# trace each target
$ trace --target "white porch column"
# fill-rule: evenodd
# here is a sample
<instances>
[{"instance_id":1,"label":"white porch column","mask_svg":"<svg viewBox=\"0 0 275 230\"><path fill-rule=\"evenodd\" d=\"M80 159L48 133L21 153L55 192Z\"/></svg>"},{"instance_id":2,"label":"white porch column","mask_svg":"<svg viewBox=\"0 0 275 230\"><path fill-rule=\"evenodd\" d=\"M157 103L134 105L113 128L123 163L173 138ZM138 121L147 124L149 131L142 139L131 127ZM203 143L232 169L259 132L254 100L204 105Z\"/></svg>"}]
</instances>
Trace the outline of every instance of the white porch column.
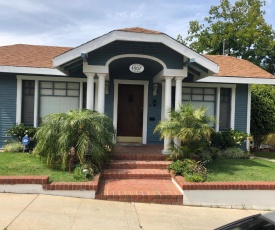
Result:
<instances>
[{"instance_id":1,"label":"white porch column","mask_svg":"<svg viewBox=\"0 0 275 230\"><path fill-rule=\"evenodd\" d=\"M94 110L94 81L95 73L85 73L85 74L87 77L87 97L86 104L87 102L86 108L89 109Z\"/></svg>"},{"instance_id":2,"label":"white porch column","mask_svg":"<svg viewBox=\"0 0 275 230\"><path fill-rule=\"evenodd\" d=\"M22 79L17 77L17 90L16 107L16 123L19 124L21 123L21 119L22 107Z\"/></svg>"},{"instance_id":3,"label":"white porch column","mask_svg":"<svg viewBox=\"0 0 275 230\"><path fill-rule=\"evenodd\" d=\"M176 83L175 98L175 110L179 110L180 106L182 103L182 80L185 78L183 77L176 77L175 79ZM180 141L176 138L174 138L174 141L175 145L179 146L180 145Z\"/></svg>"},{"instance_id":4,"label":"white porch column","mask_svg":"<svg viewBox=\"0 0 275 230\"><path fill-rule=\"evenodd\" d=\"M175 110L178 110L179 109L181 104L182 104L182 80L185 78L183 77L176 77L175 80L176 80L176 84L175 99Z\"/></svg>"},{"instance_id":5,"label":"white porch column","mask_svg":"<svg viewBox=\"0 0 275 230\"><path fill-rule=\"evenodd\" d=\"M165 81L165 116L166 120L168 117L168 113L171 108L171 104L172 84L172 79L175 78L170 76L166 76L164 77ZM168 147L170 143L171 140L167 137L165 137L164 140L164 145L163 154L168 154L171 152L168 149Z\"/></svg>"},{"instance_id":6,"label":"white porch column","mask_svg":"<svg viewBox=\"0 0 275 230\"><path fill-rule=\"evenodd\" d=\"M251 84L249 84L248 87L248 91L247 106L247 129L246 131L249 136L250 133L250 125L251 121L250 123L251 113ZM246 147L247 151L250 151L250 141L248 137L247 138L246 143Z\"/></svg>"},{"instance_id":7,"label":"white porch column","mask_svg":"<svg viewBox=\"0 0 275 230\"><path fill-rule=\"evenodd\" d=\"M97 74L98 78L98 112L103 113L104 113L105 101L105 77L108 75L104 74Z\"/></svg>"},{"instance_id":8,"label":"white porch column","mask_svg":"<svg viewBox=\"0 0 275 230\"><path fill-rule=\"evenodd\" d=\"M39 103L39 81L37 80L35 80L35 84L34 97L34 127L38 127L39 125L38 113Z\"/></svg>"}]
</instances>

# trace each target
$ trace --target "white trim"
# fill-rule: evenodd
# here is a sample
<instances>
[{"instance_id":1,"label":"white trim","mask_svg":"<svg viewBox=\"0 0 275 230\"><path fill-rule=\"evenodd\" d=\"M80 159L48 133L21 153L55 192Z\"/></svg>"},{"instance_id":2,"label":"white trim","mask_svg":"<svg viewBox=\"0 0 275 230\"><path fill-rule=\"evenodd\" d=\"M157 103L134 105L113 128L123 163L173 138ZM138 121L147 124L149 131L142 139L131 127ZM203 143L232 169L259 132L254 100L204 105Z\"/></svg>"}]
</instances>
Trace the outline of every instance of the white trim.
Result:
<instances>
[{"instance_id":1,"label":"white trim","mask_svg":"<svg viewBox=\"0 0 275 230\"><path fill-rule=\"evenodd\" d=\"M66 76L65 74L57 69L47 68L41 68L27 67L9 66L0 66L0 72L12 73L27 74L38 74L49 75Z\"/></svg>"},{"instance_id":2,"label":"white trim","mask_svg":"<svg viewBox=\"0 0 275 230\"><path fill-rule=\"evenodd\" d=\"M98 98L99 86L98 81L96 78L95 84L94 88L95 86L94 99L94 104L95 102L94 106L94 110L97 111L98 111Z\"/></svg>"},{"instance_id":3,"label":"white trim","mask_svg":"<svg viewBox=\"0 0 275 230\"><path fill-rule=\"evenodd\" d=\"M105 107L105 82L106 74L97 74L98 78L98 94L97 92L98 98L98 110L96 110L100 113L104 113Z\"/></svg>"},{"instance_id":4,"label":"white trim","mask_svg":"<svg viewBox=\"0 0 275 230\"><path fill-rule=\"evenodd\" d=\"M159 82L163 80L165 76L166 77L181 77L185 78L187 75L187 68L182 68L184 69L164 69L162 70L153 77L153 82L156 83L154 82Z\"/></svg>"},{"instance_id":5,"label":"white trim","mask_svg":"<svg viewBox=\"0 0 275 230\"><path fill-rule=\"evenodd\" d=\"M161 120L164 120L165 118L165 81L162 81L162 97L161 112Z\"/></svg>"},{"instance_id":6,"label":"white trim","mask_svg":"<svg viewBox=\"0 0 275 230\"><path fill-rule=\"evenodd\" d=\"M217 87L216 96L216 113L215 120L216 118L215 129L217 133L219 131L219 127L220 113L220 97L221 87Z\"/></svg>"},{"instance_id":7,"label":"white trim","mask_svg":"<svg viewBox=\"0 0 275 230\"><path fill-rule=\"evenodd\" d=\"M39 81L37 80L35 80L35 84L34 99L34 119L33 124L34 122L34 127L38 127L39 123L38 116L39 108L38 110L39 106Z\"/></svg>"},{"instance_id":8,"label":"white trim","mask_svg":"<svg viewBox=\"0 0 275 230\"><path fill-rule=\"evenodd\" d=\"M86 104L86 108L89 109L93 110L94 108L94 80L95 74L93 73L87 73L85 74L87 77L87 87Z\"/></svg>"},{"instance_id":9,"label":"white trim","mask_svg":"<svg viewBox=\"0 0 275 230\"><path fill-rule=\"evenodd\" d=\"M235 114L236 98L236 86L234 87L232 87L231 103L231 122L230 120L231 129L234 130L235 128Z\"/></svg>"},{"instance_id":10,"label":"white trim","mask_svg":"<svg viewBox=\"0 0 275 230\"><path fill-rule=\"evenodd\" d=\"M164 111L165 117L165 119L168 119L169 117L169 112L171 108L172 102L172 81L173 77L169 76L164 76L165 82L165 101L164 105L165 113ZM162 152L164 154L170 154L170 151L168 150L169 146L170 142L171 144L171 139L166 136L164 138L164 148Z\"/></svg>"},{"instance_id":11,"label":"white trim","mask_svg":"<svg viewBox=\"0 0 275 230\"><path fill-rule=\"evenodd\" d=\"M21 123L22 109L22 79L18 78L17 79L17 89L16 106L16 123L19 124Z\"/></svg>"},{"instance_id":12,"label":"white trim","mask_svg":"<svg viewBox=\"0 0 275 230\"><path fill-rule=\"evenodd\" d=\"M251 85L248 85L248 92L247 107L247 129L246 131L249 136L250 133L250 127L251 111ZM249 152L250 149L250 142L249 138L247 138L246 147Z\"/></svg>"},{"instance_id":13,"label":"white trim","mask_svg":"<svg viewBox=\"0 0 275 230\"><path fill-rule=\"evenodd\" d=\"M258 78L240 77L221 77L213 76L210 76L206 77L197 81L197 82L214 83L220 83L220 82L224 83L228 83L245 84L260 84L275 85L275 76L273 79L261 78L260 77Z\"/></svg>"},{"instance_id":14,"label":"white trim","mask_svg":"<svg viewBox=\"0 0 275 230\"><path fill-rule=\"evenodd\" d=\"M196 87L211 88L215 88L219 87L224 88L231 88L236 87L236 84L222 84L218 83L214 84L196 83L193 83L183 82L183 87ZM175 84L172 85L175 86Z\"/></svg>"},{"instance_id":15,"label":"white trim","mask_svg":"<svg viewBox=\"0 0 275 230\"><path fill-rule=\"evenodd\" d=\"M167 67L165 63L161 60L155 57L147 55L137 54L121 54L123 55L118 55L111 58L106 62L105 66L109 66L112 61L113 63L113 61L118 59L132 57L141 58L153 60L159 63L163 66L164 69L167 69Z\"/></svg>"},{"instance_id":16,"label":"white trim","mask_svg":"<svg viewBox=\"0 0 275 230\"><path fill-rule=\"evenodd\" d=\"M83 106L83 82L80 82L80 86L79 97L79 108L82 109L83 108L82 104Z\"/></svg>"},{"instance_id":17,"label":"white trim","mask_svg":"<svg viewBox=\"0 0 275 230\"><path fill-rule=\"evenodd\" d=\"M189 83L183 82L183 86L181 87L191 87L196 88L194 87L211 88L215 88L220 90L220 88L231 88L232 92L231 97L231 113L230 128L234 130L235 122L235 113L236 95L236 84L222 84L218 83L214 84L196 83ZM219 94L219 98L217 97L216 97L217 99L215 103L216 107L216 131L219 131L219 118L220 102L217 101L220 100L220 92ZM218 96L218 91L217 94Z\"/></svg>"},{"instance_id":18,"label":"white trim","mask_svg":"<svg viewBox=\"0 0 275 230\"><path fill-rule=\"evenodd\" d=\"M129 80L115 79L114 82L114 99L113 112L114 110L113 119L113 124L116 130L117 128L118 102L118 85L121 84L144 85L144 90L143 109L143 123L142 140L142 144L146 144L147 142L147 126L148 106L148 89L149 81L137 80Z\"/></svg>"},{"instance_id":19,"label":"white trim","mask_svg":"<svg viewBox=\"0 0 275 230\"><path fill-rule=\"evenodd\" d=\"M79 104L80 102L79 108L83 107L82 106L83 96L83 84L82 84L81 83L86 82L87 82L87 78L71 78L65 77L67 78L53 77L41 76L37 76L29 75L31 76L25 75L17 75L17 89L16 110L16 123L21 123L22 105L22 81L25 80L34 80L35 82L34 104L34 117L33 119L34 127L38 127L39 123L38 115L39 113L39 81L53 81L72 82L76 82L80 83L80 88L80 92L79 99L80 97ZM81 85L82 85L82 92L81 91Z\"/></svg>"},{"instance_id":20,"label":"white trim","mask_svg":"<svg viewBox=\"0 0 275 230\"><path fill-rule=\"evenodd\" d=\"M66 78L60 77L54 77L42 76L26 75L17 75L17 79L26 80L31 80L48 81L54 81L77 82L87 82L87 78L76 78L64 77Z\"/></svg>"},{"instance_id":21,"label":"white trim","mask_svg":"<svg viewBox=\"0 0 275 230\"><path fill-rule=\"evenodd\" d=\"M85 74L88 73L106 74L110 73L109 72L109 68L108 66L92 65L88 65L88 63L84 62L83 63L83 71Z\"/></svg>"},{"instance_id":22,"label":"white trim","mask_svg":"<svg viewBox=\"0 0 275 230\"><path fill-rule=\"evenodd\" d=\"M79 58L81 53L87 53L97 49L117 40L125 41L146 42L158 43L162 43L172 49L179 53L188 58L195 58L196 62L206 68L213 73L219 73L219 66L215 63L199 54L168 36L164 34L153 34L137 33L121 31L113 31L93 40L75 48L63 54L58 56L53 59L53 66L56 67L66 63L74 59Z\"/></svg>"}]
</instances>

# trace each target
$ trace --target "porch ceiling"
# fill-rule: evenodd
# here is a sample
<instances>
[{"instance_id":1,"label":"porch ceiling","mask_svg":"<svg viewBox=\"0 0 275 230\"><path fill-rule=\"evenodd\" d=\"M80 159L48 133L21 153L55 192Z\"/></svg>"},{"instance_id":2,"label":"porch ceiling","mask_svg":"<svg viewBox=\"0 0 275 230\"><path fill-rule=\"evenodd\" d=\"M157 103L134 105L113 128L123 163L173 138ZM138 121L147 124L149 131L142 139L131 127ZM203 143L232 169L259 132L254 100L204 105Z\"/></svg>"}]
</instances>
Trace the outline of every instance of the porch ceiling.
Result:
<instances>
[{"instance_id":1,"label":"porch ceiling","mask_svg":"<svg viewBox=\"0 0 275 230\"><path fill-rule=\"evenodd\" d=\"M115 60L114 61L110 63L109 68L110 74L118 74L122 71L124 72L125 70L129 72L129 75L133 75L135 73L132 73L129 69L130 65L132 64L136 64L136 63L140 64L144 66L144 74L148 76L154 76L158 73L163 69L162 65L155 61L148 59L144 58L128 57L126 58L122 58Z\"/></svg>"}]
</instances>

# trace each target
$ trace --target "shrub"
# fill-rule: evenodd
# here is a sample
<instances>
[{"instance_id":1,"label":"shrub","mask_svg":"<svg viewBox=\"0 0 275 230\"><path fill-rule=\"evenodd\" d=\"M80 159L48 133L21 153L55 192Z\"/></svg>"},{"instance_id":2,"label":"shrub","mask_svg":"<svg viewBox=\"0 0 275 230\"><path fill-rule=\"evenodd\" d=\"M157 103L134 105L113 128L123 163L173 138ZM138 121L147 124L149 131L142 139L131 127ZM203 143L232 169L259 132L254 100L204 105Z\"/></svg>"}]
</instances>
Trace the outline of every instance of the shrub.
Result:
<instances>
[{"instance_id":1,"label":"shrub","mask_svg":"<svg viewBox=\"0 0 275 230\"><path fill-rule=\"evenodd\" d=\"M28 135L28 137L33 138L36 132L36 128L32 127L28 127L26 126L22 123L14 125L12 127L6 130L7 136L10 136L13 140L21 142L23 137L26 135ZM8 143L12 141L11 140L7 140Z\"/></svg>"},{"instance_id":2,"label":"shrub","mask_svg":"<svg viewBox=\"0 0 275 230\"><path fill-rule=\"evenodd\" d=\"M75 168L73 174L75 180L80 181L87 181L93 179L94 175L94 173L92 169L92 168L87 165L78 164Z\"/></svg>"},{"instance_id":3,"label":"shrub","mask_svg":"<svg viewBox=\"0 0 275 230\"><path fill-rule=\"evenodd\" d=\"M210 162L214 160L222 157L222 153L220 149L215 147L211 147L207 148L201 151L199 155L200 155L201 159L204 164L208 162Z\"/></svg>"},{"instance_id":4,"label":"shrub","mask_svg":"<svg viewBox=\"0 0 275 230\"><path fill-rule=\"evenodd\" d=\"M247 137L247 134L243 132L235 130L226 130L228 131L223 131L217 132L212 134L211 139L211 146L222 149L232 148L233 147L237 147L241 146L244 141Z\"/></svg>"},{"instance_id":5,"label":"shrub","mask_svg":"<svg viewBox=\"0 0 275 230\"><path fill-rule=\"evenodd\" d=\"M187 159L186 159L183 161L178 160L176 161L171 163L168 168L169 171L173 170L175 175L180 175L184 176L187 181L194 182L201 182L206 181L207 177L207 169L203 166L202 162L197 162L193 160Z\"/></svg>"},{"instance_id":6,"label":"shrub","mask_svg":"<svg viewBox=\"0 0 275 230\"><path fill-rule=\"evenodd\" d=\"M233 147L234 148L229 148L225 150L222 151L222 154L223 158L232 159L244 159L248 158L249 155L243 151L243 150L239 148Z\"/></svg>"},{"instance_id":7,"label":"shrub","mask_svg":"<svg viewBox=\"0 0 275 230\"><path fill-rule=\"evenodd\" d=\"M11 142L7 144L6 144L4 148L4 152L22 152L24 147L21 142Z\"/></svg>"},{"instance_id":8,"label":"shrub","mask_svg":"<svg viewBox=\"0 0 275 230\"><path fill-rule=\"evenodd\" d=\"M77 164L88 164L95 165L98 169L102 169L103 165L108 161L110 155L107 151L112 151L114 147L115 131L112 121L108 116L86 109L77 109L66 112L68 113L51 114L45 117L43 123L36 133L37 142L34 153L45 159L48 166L53 168L53 164L57 165L63 170L69 169L69 171Z\"/></svg>"},{"instance_id":9,"label":"shrub","mask_svg":"<svg viewBox=\"0 0 275 230\"><path fill-rule=\"evenodd\" d=\"M211 134L215 131L209 124L214 123L214 118L207 115L207 108L202 106L197 109L190 104L185 105L183 103L178 110L171 109L169 112L169 117L159 122L154 131L154 133L159 132L162 139L166 137L171 139L176 138L181 142L180 146L171 145L171 149L175 155L170 156L173 160L184 158L190 158L193 153L194 155L210 143Z\"/></svg>"}]
</instances>

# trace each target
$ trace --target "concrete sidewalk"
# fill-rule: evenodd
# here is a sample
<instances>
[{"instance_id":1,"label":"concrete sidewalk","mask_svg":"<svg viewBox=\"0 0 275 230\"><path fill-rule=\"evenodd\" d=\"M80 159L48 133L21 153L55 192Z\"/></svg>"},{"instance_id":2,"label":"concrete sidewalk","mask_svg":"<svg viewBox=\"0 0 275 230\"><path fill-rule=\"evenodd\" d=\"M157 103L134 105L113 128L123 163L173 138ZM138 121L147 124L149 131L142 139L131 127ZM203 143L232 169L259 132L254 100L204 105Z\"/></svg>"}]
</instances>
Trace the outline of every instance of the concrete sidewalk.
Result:
<instances>
[{"instance_id":1,"label":"concrete sidewalk","mask_svg":"<svg viewBox=\"0 0 275 230\"><path fill-rule=\"evenodd\" d=\"M68 197L30 194L20 194L0 193L0 230L4 229L13 230L36 229L73 230L79 230L92 229L99 230L104 229L135 230L140 229L147 230L200 229L212 229L238 219L254 214L266 212L254 210L240 210L216 208L208 208L181 206L162 205L138 203L127 203Z\"/></svg>"}]
</instances>

